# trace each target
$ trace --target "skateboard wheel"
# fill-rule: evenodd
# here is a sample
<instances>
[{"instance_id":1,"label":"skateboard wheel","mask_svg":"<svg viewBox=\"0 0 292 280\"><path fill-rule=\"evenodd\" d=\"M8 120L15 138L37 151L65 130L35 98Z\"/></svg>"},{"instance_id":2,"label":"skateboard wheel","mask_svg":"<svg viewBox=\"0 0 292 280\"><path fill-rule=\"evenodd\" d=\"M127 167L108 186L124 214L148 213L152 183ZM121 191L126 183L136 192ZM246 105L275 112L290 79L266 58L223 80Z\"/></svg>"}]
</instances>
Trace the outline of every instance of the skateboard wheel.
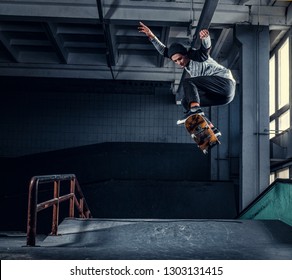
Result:
<instances>
[{"instance_id":1,"label":"skateboard wheel","mask_svg":"<svg viewBox=\"0 0 292 280\"><path fill-rule=\"evenodd\" d=\"M208 144L212 147L221 143L219 141L217 142L216 140L215 142L211 142Z\"/></svg>"}]
</instances>

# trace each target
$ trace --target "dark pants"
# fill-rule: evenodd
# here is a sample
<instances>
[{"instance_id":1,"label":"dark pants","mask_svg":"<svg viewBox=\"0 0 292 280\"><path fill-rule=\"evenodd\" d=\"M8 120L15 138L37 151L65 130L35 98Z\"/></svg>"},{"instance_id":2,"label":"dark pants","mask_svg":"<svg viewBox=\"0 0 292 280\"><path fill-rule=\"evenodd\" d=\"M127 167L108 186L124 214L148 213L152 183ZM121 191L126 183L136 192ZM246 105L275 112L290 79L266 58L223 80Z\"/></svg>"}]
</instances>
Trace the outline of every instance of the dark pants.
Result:
<instances>
[{"instance_id":1,"label":"dark pants","mask_svg":"<svg viewBox=\"0 0 292 280\"><path fill-rule=\"evenodd\" d=\"M190 108L190 103L195 102L199 103L203 107L222 105L227 104L233 100L235 93L235 83L229 79L224 78L217 76L201 76L197 77L188 78L183 81L184 95L182 102L183 107L187 110L191 109Z\"/></svg>"}]
</instances>

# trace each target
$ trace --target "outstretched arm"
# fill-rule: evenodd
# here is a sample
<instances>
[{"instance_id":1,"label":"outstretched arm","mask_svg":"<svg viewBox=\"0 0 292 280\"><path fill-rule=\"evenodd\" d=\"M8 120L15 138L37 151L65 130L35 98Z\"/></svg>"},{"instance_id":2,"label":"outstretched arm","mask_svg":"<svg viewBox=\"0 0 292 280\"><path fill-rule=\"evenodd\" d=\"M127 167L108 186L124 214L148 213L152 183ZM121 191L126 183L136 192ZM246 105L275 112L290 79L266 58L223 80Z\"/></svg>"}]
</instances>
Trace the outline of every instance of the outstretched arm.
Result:
<instances>
[{"instance_id":1,"label":"outstretched arm","mask_svg":"<svg viewBox=\"0 0 292 280\"><path fill-rule=\"evenodd\" d=\"M151 29L141 22L139 22L140 26L138 26L138 28L139 32L143 33L147 36L158 52L162 55L164 55L164 54L166 47L154 34L151 30Z\"/></svg>"},{"instance_id":2,"label":"outstretched arm","mask_svg":"<svg viewBox=\"0 0 292 280\"><path fill-rule=\"evenodd\" d=\"M148 36L149 39L153 39L155 37L154 33L150 30L150 28L146 26L146 25L141 22L139 22L140 26L138 26L139 33L140 32L141 32Z\"/></svg>"}]
</instances>

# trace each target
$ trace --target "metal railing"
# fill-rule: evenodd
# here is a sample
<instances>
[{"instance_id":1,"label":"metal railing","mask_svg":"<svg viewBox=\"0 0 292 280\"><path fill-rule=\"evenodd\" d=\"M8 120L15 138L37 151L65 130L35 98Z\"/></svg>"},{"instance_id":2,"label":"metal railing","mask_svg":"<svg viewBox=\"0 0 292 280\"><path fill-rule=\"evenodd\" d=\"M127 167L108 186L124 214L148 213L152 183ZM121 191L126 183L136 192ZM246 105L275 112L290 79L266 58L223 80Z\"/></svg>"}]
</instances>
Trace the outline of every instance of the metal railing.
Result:
<instances>
[{"instance_id":1,"label":"metal railing","mask_svg":"<svg viewBox=\"0 0 292 280\"><path fill-rule=\"evenodd\" d=\"M74 211L76 207L80 218L91 218L92 216L85 199L77 179L74 174L62 174L60 175L54 175L36 176L32 177L29 185L28 204L27 229L27 246L35 246L36 244L37 213L40 211L52 206L53 208L52 222L52 226L51 235L57 235L58 230L59 212L59 203L69 200L69 217L74 217L75 215ZM38 203L39 184L47 184L49 183L53 183L53 190L54 188L53 198L44 202ZM61 181L70 181L70 192L64 195L60 196Z\"/></svg>"}]
</instances>

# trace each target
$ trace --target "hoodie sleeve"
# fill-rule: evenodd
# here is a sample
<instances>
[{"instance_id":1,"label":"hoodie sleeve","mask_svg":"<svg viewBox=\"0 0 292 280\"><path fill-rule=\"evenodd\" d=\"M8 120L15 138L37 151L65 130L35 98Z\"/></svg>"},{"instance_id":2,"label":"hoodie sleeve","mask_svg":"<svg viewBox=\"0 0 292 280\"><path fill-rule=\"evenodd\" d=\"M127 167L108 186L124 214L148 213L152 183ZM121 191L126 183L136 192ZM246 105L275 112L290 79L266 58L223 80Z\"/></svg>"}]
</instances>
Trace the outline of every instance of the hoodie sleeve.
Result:
<instances>
[{"instance_id":1,"label":"hoodie sleeve","mask_svg":"<svg viewBox=\"0 0 292 280\"><path fill-rule=\"evenodd\" d=\"M211 40L209 35L207 38L202 39L202 46L206 49L210 49L211 47Z\"/></svg>"},{"instance_id":2,"label":"hoodie sleeve","mask_svg":"<svg viewBox=\"0 0 292 280\"><path fill-rule=\"evenodd\" d=\"M195 61L202 62L208 59L211 47L211 40L209 35L207 38L202 39L201 44L201 45L200 49L190 49L188 53L188 55L190 59Z\"/></svg>"},{"instance_id":3,"label":"hoodie sleeve","mask_svg":"<svg viewBox=\"0 0 292 280\"><path fill-rule=\"evenodd\" d=\"M160 54L165 56L165 55L167 52L167 48L156 36L153 38L149 39L150 41L156 49Z\"/></svg>"}]
</instances>

